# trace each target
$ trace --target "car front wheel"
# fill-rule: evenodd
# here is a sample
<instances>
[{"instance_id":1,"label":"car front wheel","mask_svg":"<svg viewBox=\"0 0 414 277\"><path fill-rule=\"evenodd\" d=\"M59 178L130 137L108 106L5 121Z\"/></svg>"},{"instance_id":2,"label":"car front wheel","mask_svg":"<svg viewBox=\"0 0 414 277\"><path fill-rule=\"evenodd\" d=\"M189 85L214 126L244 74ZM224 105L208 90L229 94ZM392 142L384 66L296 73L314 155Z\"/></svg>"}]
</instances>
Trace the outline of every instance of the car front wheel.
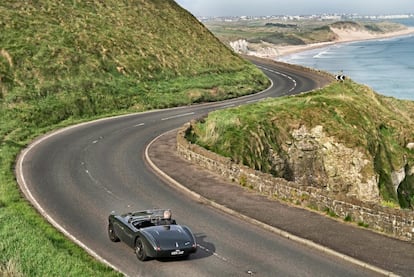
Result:
<instances>
[{"instance_id":1,"label":"car front wheel","mask_svg":"<svg viewBox=\"0 0 414 277\"><path fill-rule=\"evenodd\" d=\"M145 247L140 237L136 240L135 247L135 251L136 255L139 260L144 261L148 260L148 258Z\"/></svg>"},{"instance_id":2,"label":"car front wheel","mask_svg":"<svg viewBox=\"0 0 414 277\"><path fill-rule=\"evenodd\" d=\"M120 240L115 233L112 223L109 223L108 228L108 233L109 239L113 242L119 242Z\"/></svg>"}]
</instances>

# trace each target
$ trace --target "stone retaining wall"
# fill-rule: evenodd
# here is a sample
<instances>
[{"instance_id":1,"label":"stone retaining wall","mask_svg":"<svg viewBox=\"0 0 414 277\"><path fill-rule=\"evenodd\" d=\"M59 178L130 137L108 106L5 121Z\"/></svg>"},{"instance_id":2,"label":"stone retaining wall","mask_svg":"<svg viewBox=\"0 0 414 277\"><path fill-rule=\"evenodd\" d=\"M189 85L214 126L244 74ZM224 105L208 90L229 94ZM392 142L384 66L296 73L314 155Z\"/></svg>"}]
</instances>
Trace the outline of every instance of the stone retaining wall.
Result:
<instances>
[{"instance_id":1,"label":"stone retaining wall","mask_svg":"<svg viewBox=\"0 0 414 277\"><path fill-rule=\"evenodd\" d=\"M301 186L296 183L287 181L281 178L276 178L271 175L257 171L243 165L233 163L230 159L216 154L197 145L192 144L185 139L185 133L191 124L186 124L177 132L177 149L179 154L184 158L241 185L260 192L266 195L273 197L299 205L322 211L327 211L330 215L335 215L342 219L355 222L361 225L392 236L402 240L414 242L414 212L411 210L401 210L384 207L374 204L369 204L353 199L341 199L334 195L330 195L318 188Z\"/></svg>"}]
</instances>

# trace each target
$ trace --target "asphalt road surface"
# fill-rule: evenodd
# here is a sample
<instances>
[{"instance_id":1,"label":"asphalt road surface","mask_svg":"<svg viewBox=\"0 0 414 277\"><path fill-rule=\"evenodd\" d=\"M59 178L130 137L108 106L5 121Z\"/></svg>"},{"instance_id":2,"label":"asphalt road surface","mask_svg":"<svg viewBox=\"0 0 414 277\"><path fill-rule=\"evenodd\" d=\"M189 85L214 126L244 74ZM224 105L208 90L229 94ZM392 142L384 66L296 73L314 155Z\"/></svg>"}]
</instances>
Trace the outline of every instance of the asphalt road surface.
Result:
<instances>
[{"instance_id":1,"label":"asphalt road surface","mask_svg":"<svg viewBox=\"0 0 414 277\"><path fill-rule=\"evenodd\" d=\"M324 81L313 74L272 63L258 65L273 82L273 86L264 92L228 101L143 113L97 121L64 129L39 139L21 154L17 166L17 178L26 196L50 222L93 255L129 276L321 276L375 276L372 272L283 238L205 205L185 196L173 187L165 183L149 170L143 158L145 148L149 142L157 136L211 111L258 101L264 98L304 92L323 85ZM147 262L138 262L132 249L121 243L112 243L107 236L107 217L112 210L121 213L155 207L172 209L174 217L179 224L190 226L198 242L198 251L186 260L151 260Z\"/></svg>"}]
</instances>

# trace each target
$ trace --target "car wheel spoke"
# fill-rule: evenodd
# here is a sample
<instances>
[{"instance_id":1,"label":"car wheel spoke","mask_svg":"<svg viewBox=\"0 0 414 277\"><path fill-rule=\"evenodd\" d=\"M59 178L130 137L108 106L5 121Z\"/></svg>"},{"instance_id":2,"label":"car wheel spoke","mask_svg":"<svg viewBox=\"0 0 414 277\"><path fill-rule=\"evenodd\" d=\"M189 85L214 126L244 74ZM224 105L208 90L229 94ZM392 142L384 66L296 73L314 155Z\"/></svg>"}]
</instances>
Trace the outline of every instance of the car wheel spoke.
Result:
<instances>
[{"instance_id":1,"label":"car wheel spoke","mask_svg":"<svg viewBox=\"0 0 414 277\"><path fill-rule=\"evenodd\" d=\"M135 250L137 258L142 261L148 260L147 259L147 255L143 244L140 238L138 238L136 242Z\"/></svg>"}]
</instances>

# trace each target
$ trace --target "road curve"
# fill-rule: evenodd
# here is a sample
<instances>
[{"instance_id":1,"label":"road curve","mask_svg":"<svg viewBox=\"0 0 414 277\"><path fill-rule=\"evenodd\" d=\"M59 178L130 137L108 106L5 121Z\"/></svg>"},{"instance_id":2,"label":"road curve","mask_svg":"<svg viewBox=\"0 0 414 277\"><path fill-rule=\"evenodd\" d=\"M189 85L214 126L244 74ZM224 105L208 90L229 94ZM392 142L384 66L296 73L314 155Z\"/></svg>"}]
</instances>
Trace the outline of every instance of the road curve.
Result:
<instances>
[{"instance_id":1,"label":"road curve","mask_svg":"<svg viewBox=\"0 0 414 277\"><path fill-rule=\"evenodd\" d=\"M356 266L285 239L267 231L247 224L243 221L213 209L184 196L178 191L164 183L148 169L143 158L145 146L154 138L167 131L178 127L192 119L199 117L213 110L254 102L264 98L299 93L322 85L311 73L302 73L295 69L272 63L263 64L255 61L272 80L274 86L260 93L227 101L136 114L100 120L63 129L39 139L22 152L17 162L16 173L19 184L26 197L51 223L94 256L128 276L175 276L184 274L194 276L241 276L245 275L276 276L366 276L372 274ZM199 246L198 252L185 261L163 261L153 260L145 263L137 261L132 249L121 243L114 244L106 237L107 215L112 211L123 212L164 206L171 208L178 223L188 225L195 233Z\"/></svg>"}]
</instances>

